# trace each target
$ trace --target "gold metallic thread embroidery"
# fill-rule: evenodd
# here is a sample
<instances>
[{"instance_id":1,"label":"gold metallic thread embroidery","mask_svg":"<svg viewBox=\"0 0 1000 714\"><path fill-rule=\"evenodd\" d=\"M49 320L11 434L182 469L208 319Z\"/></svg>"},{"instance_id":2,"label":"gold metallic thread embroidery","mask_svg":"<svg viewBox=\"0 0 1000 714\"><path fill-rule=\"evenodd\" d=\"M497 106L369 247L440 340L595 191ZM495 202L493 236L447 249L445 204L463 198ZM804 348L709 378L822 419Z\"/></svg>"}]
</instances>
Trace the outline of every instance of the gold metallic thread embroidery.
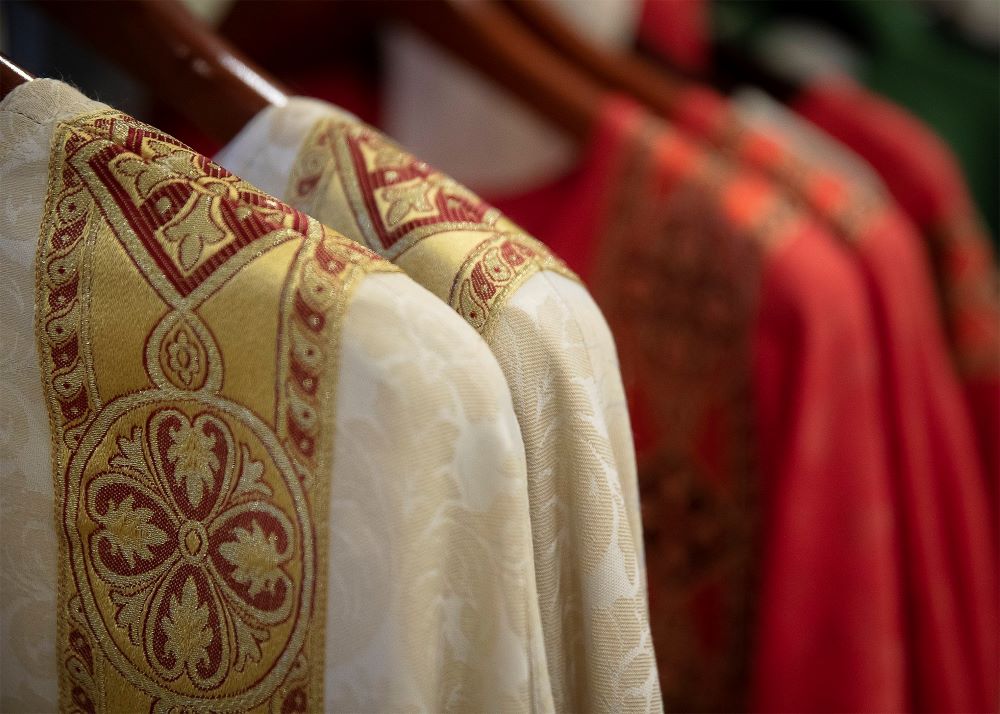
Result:
<instances>
[{"instance_id":1,"label":"gold metallic thread embroidery","mask_svg":"<svg viewBox=\"0 0 1000 714\"><path fill-rule=\"evenodd\" d=\"M371 249L400 265L457 311L482 334L487 334L506 301L530 276L540 271L554 271L576 281L580 280L547 247L532 238L466 188L412 156L366 125L329 118L316 123L302 147L290 173L287 195L290 203L325 221L342 225L346 216L335 215L342 202L332 198L332 192L343 192L360 232L360 240Z\"/></svg>"},{"instance_id":2,"label":"gold metallic thread embroidery","mask_svg":"<svg viewBox=\"0 0 1000 714\"><path fill-rule=\"evenodd\" d=\"M512 294L530 277L539 271L548 270L566 275L570 271L543 244L523 234L497 234L483 241L470 252L456 274L448 300L449 304L483 335L488 334L498 311Z\"/></svg>"},{"instance_id":3,"label":"gold metallic thread embroidery","mask_svg":"<svg viewBox=\"0 0 1000 714\"><path fill-rule=\"evenodd\" d=\"M353 288L366 271L394 269L372 254L259 191L165 135L117 112L104 111L58 125L55 132L36 276L37 331L52 434L57 520L60 526L58 642L61 708L65 711L305 711L322 708L328 479L331 472L333 401L340 325Z\"/></svg>"}]
</instances>

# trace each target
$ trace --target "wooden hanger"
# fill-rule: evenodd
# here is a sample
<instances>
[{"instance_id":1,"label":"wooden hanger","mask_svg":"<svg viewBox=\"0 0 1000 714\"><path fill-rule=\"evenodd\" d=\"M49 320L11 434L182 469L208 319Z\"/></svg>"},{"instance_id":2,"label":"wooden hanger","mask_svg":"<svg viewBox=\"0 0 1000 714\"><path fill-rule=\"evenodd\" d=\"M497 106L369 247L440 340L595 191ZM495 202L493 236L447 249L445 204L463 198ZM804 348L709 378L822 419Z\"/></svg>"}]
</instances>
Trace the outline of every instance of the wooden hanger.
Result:
<instances>
[{"instance_id":1,"label":"wooden hanger","mask_svg":"<svg viewBox=\"0 0 1000 714\"><path fill-rule=\"evenodd\" d=\"M259 54L276 71L284 58L294 54L298 63L315 56L316 48L322 49L323 43L317 40L317 28L347 26L369 31L392 22L413 28L435 44L507 89L555 126L579 142L586 141L597 122L604 90L599 84L554 52L504 6L480 0L370 0L366 2L297 2L289 4L297 22L303 26L302 34L294 37L306 47L293 48L287 37L279 37ZM236 6L223 23L228 35L249 43L256 29L280 3L272 2L254 2Z\"/></svg>"},{"instance_id":2,"label":"wooden hanger","mask_svg":"<svg viewBox=\"0 0 1000 714\"><path fill-rule=\"evenodd\" d=\"M655 64L634 53L616 53L603 48L584 37L544 3L537 0L503 0L504 4L541 39L583 71L594 78L607 88L626 93L658 114L668 116L675 112L681 99L694 84L660 63ZM755 71L752 76L766 89L780 98L794 90L777 83ZM732 58L726 56L726 67L730 66Z\"/></svg>"},{"instance_id":3,"label":"wooden hanger","mask_svg":"<svg viewBox=\"0 0 1000 714\"><path fill-rule=\"evenodd\" d=\"M628 94L654 111L665 114L670 112L689 83L633 55L617 53L607 50L586 38L543 2L536 0L502 0L504 4L539 38L572 63L607 88Z\"/></svg>"},{"instance_id":4,"label":"wooden hanger","mask_svg":"<svg viewBox=\"0 0 1000 714\"><path fill-rule=\"evenodd\" d=\"M11 60L0 52L0 99L4 98L16 87L34 79L34 77L11 61Z\"/></svg>"},{"instance_id":5,"label":"wooden hanger","mask_svg":"<svg viewBox=\"0 0 1000 714\"><path fill-rule=\"evenodd\" d=\"M51 0L38 0L38 4L53 18L146 85L160 98L214 139L224 142L230 139L264 107L287 102L286 92L190 13L180 0L109 0L93 3Z\"/></svg>"},{"instance_id":6,"label":"wooden hanger","mask_svg":"<svg viewBox=\"0 0 1000 714\"><path fill-rule=\"evenodd\" d=\"M503 6L487 2L471 2L460 0L426 0L419 2L403 0L364 3L367 12L376 14L379 21L395 20L412 27L436 44L476 69L517 96L538 113L580 143L587 141L598 121L604 89L540 41Z\"/></svg>"}]
</instances>

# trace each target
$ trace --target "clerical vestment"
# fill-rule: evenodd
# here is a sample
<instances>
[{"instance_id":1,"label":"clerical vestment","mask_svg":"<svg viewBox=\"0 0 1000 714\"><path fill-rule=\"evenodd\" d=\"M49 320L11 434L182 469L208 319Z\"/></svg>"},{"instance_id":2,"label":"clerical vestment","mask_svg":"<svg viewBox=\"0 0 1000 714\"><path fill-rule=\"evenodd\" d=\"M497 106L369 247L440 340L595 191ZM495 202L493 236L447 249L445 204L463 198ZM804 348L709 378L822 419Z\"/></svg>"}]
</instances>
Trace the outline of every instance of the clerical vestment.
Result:
<instances>
[{"instance_id":1,"label":"clerical vestment","mask_svg":"<svg viewBox=\"0 0 1000 714\"><path fill-rule=\"evenodd\" d=\"M525 444L537 582L547 663L557 710L660 710L661 702L647 614L634 455L627 411L614 344L602 315L577 278L551 252L465 188L413 156L355 118L325 103L295 98L285 107L265 109L217 158L223 164L386 257L456 311L483 336L505 373Z\"/></svg>"},{"instance_id":2,"label":"clerical vestment","mask_svg":"<svg viewBox=\"0 0 1000 714\"><path fill-rule=\"evenodd\" d=\"M384 259L258 189L171 138L54 80L35 80L13 90L0 104L0 265L3 300L4 468L0 477L4 539L0 564L0 709L7 711L441 711L552 710L536 591L523 444L506 383L494 357L466 323Z\"/></svg>"},{"instance_id":3,"label":"clerical vestment","mask_svg":"<svg viewBox=\"0 0 1000 714\"><path fill-rule=\"evenodd\" d=\"M794 101L793 109L870 161L899 205L921 229L933 262L938 294L947 322L951 347L973 414L997 513L1000 519L1000 286L996 256L956 160L949 148L917 119L900 108L845 79L817 82Z\"/></svg>"},{"instance_id":4,"label":"clerical vestment","mask_svg":"<svg viewBox=\"0 0 1000 714\"><path fill-rule=\"evenodd\" d=\"M896 710L905 706L899 551L879 369L878 341L861 272L831 234L767 180L705 150L628 100L613 98L604 106L604 120L575 173L546 188L496 203L561 254L588 281L617 338L636 434L645 528L651 615L667 709Z\"/></svg>"},{"instance_id":5,"label":"clerical vestment","mask_svg":"<svg viewBox=\"0 0 1000 714\"><path fill-rule=\"evenodd\" d=\"M767 175L828 226L850 252L864 276L868 303L878 328L884 404L907 567L908 671L914 706L952 710L979 710L996 702L1000 623L996 532L990 500L995 500L997 431L1000 426L1000 312L997 301L995 269L985 237L976 231L970 201L950 200L956 189L936 190L943 180L939 166L953 169L946 176L958 178L953 166L942 161L925 166L942 151L912 152L910 147L927 145L906 139L914 133L883 126L872 140L896 148L900 160L886 160L886 184L902 201L910 186L923 186L925 176L935 176L926 200L918 199L923 215L943 205L927 243L893 199L870 182L859 181L830 162L796 150L778 133L757 130L711 90L693 87L670 116L695 137ZM852 136L853 126L882 126L872 98L865 104L857 91L831 103L840 109L824 112L822 99L814 99L817 122L830 129L842 118L841 140ZM939 287L952 331L951 356L926 247L939 256ZM952 356L956 357L965 381L959 379Z\"/></svg>"},{"instance_id":6,"label":"clerical vestment","mask_svg":"<svg viewBox=\"0 0 1000 714\"><path fill-rule=\"evenodd\" d=\"M896 203L920 229L930 256L939 300L947 328L948 341L965 393L992 498L994 528L1000 528L1000 280L994 246L975 205L953 150L915 115L845 76L820 77L790 102L793 109L868 161L877 171ZM697 74L709 71L708 6L703 0L678 0L669 3L644 1L638 36L648 50ZM944 45L928 41L936 35L933 25L921 22L909 26L913 37L901 44L893 33L882 34L881 41L893 36L895 48L907 47L909 70L917 72L928 57L917 59L914 53L927 48L936 60ZM942 81L970 91L984 75L955 77L955 72L936 68L936 78L910 85L925 97L957 96L963 89L941 92ZM770 132L765 151L767 162L801 184L803 178L800 161L786 161L789 151L773 151L777 133ZM904 16L918 11L904 6L883 5L880 10ZM807 173L817 176L823 174L816 161ZM988 678L997 683L995 657ZM886 80L899 73L899 66L881 77ZM708 103L719 109L723 103L715 96ZM863 197L865 191L857 186L850 193ZM880 59L892 64L894 51ZM969 53L962 62L980 62ZM717 117L731 112L709 110ZM976 123L958 122L968 130ZM992 701L1000 696L994 683ZM957 115L965 110L958 106L951 109Z\"/></svg>"},{"instance_id":7,"label":"clerical vestment","mask_svg":"<svg viewBox=\"0 0 1000 714\"><path fill-rule=\"evenodd\" d=\"M951 215L952 219L941 221L937 228L924 227L924 238L934 265L939 298L949 330L950 344L978 435L988 487L996 489L996 446L1000 438L1000 394L996 375L1000 372L1000 306L998 302L995 262L989 243L962 186L955 164L941 144L907 117L876 100L868 99L888 115L890 121L860 121L862 135L869 125L875 135L873 141L901 153L894 170L887 170L885 182L863 158L788 108L759 97L754 103L737 102L764 129L775 133L781 130L783 138L802 156L836 166L858 191L890 201L886 182L898 182L907 163L938 161L922 170L913 165L909 178L902 179L906 184L954 187L949 190L928 189L927 201L909 201L908 213L915 219L936 208L939 214ZM997 699L1000 680L990 674L997 672L997 628L984 625L971 600L961 606L980 622L979 631L973 633L973 642L980 641L978 653L973 649L971 673L978 670L987 689L979 707ZM989 553L989 538L980 525L978 537L980 555L970 557L974 575L965 577L987 585L996 574L996 566ZM983 489L976 487L972 469L962 479L943 479L948 490L964 486L971 501L977 506L983 501ZM983 518L984 510L979 506L957 520L964 523ZM998 606L987 590L979 605ZM878 118L879 111L864 111L856 116ZM906 128L911 128L918 140L911 142ZM914 301L913 290L907 290L905 300ZM893 132L894 119L902 126L898 132ZM964 684L971 696L975 685ZM911 152L911 146L922 147L921 151ZM901 250L892 257L897 263ZM923 305L930 303L925 294ZM950 211L944 204L950 199Z\"/></svg>"}]
</instances>

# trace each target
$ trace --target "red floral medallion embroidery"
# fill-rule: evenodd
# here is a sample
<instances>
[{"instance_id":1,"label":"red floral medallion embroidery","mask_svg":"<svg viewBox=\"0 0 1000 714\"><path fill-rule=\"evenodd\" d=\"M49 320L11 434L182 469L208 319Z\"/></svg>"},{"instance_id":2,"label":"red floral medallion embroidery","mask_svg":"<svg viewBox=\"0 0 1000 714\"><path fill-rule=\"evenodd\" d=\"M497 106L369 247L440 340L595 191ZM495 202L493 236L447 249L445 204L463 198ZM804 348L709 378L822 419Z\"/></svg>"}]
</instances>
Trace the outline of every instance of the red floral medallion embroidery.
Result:
<instances>
[{"instance_id":1,"label":"red floral medallion embroidery","mask_svg":"<svg viewBox=\"0 0 1000 714\"><path fill-rule=\"evenodd\" d=\"M62 529L59 558L59 646L61 709L85 711L302 711L318 709L323 699L326 509L333 437L332 410L341 323L353 288L367 271L393 270L392 266L166 137L117 112L103 112L62 124L56 129L47 210L39 249L37 289L39 347L54 438L54 491ZM266 349L249 348L231 321L234 315L265 319L254 334ZM284 415L298 418L311 441L304 455ZM292 332L292 323L314 328L311 342ZM231 285L254 270L254 285ZM109 278L125 278L118 296ZM295 384L308 392L308 401L291 391Z\"/></svg>"},{"instance_id":2,"label":"red floral medallion embroidery","mask_svg":"<svg viewBox=\"0 0 1000 714\"><path fill-rule=\"evenodd\" d=\"M265 464L253 458L246 444L237 444L223 419L205 411L192 419L170 407L152 413L145 428L134 427L128 435L118 435L118 452L110 459L109 468L90 479L85 492L86 514L97 526L88 539L89 560L97 574L109 587L117 624L127 627L131 643L143 646L148 665L162 680L173 681L183 676L204 690L218 685L232 666L242 671L248 662L261 660L260 643L268 638L267 627L287 619L292 610L295 587L286 569L292 557L294 529L290 517L268 500L273 491L261 478Z\"/></svg>"}]
</instances>

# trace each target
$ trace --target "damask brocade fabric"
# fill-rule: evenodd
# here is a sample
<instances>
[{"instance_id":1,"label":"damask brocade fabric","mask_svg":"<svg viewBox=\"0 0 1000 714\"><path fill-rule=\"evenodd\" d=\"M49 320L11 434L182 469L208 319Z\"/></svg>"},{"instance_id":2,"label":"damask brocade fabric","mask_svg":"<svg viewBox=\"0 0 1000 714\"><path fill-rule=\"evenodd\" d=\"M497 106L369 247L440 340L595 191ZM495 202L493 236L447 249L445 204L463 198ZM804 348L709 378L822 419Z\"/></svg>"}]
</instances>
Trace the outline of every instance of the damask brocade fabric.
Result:
<instances>
[{"instance_id":1,"label":"damask brocade fabric","mask_svg":"<svg viewBox=\"0 0 1000 714\"><path fill-rule=\"evenodd\" d=\"M0 696L2 711L166 711L174 707L219 711L551 710L535 584L523 446L503 375L475 331L390 264L153 129L51 80L34 80L0 101L0 179L4 187L0 248L4 297L4 383L15 398L4 401L3 429Z\"/></svg>"},{"instance_id":2,"label":"damask brocade fabric","mask_svg":"<svg viewBox=\"0 0 1000 714\"><path fill-rule=\"evenodd\" d=\"M906 706L898 555L880 391L875 327L869 317L862 277L836 241L768 182L708 153L625 99L611 99L604 108L604 122L575 173L541 191L494 202L558 251L586 279L609 321L619 347L637 440L653 630L666 709L683 711L783 710L902 710Z\"/></svg>"},{"instance_id":3,"label":"damask brocade fabric","mask_svg":"<svg viewBox=\"0 0 1000 714\"><path fill-rule=\"evenodd\" d=\"M670 117L692 136L753 169L760 170L816 216L847 247L864 277L869 309L877 321L884 405L899 517L906 558L908 685L915 706L949 710L981 710L991 708L997 697L998 637L997 551L984 469L993 469L1000 399L995 389L1000 353L1000 313L988 243L972 229L970 204L965 202L966 215L954 201L950 231L938 232L930 247L946 256L945 302L952 324L966 328L951 345L960 365L983 365L966 383L967 401L949 357L925 246L908 217L881 191L869 190L832 164L795 151L779 134L757 131L713 91L695 87L678 101ZM861 100L842 101L841 114L862 125L876 115L874 111L858 111ZM903 177L938 175L934 169L911 163L901 172L902 158L891 165ZM888 131L903 151L913 145L902 131ZM975 421L983 438L978 459Z\"/></svg>"},{"instance_id":4,"label":"damask brocade fabric","mask_svg":"<svg viewBox=\"0 0 1000 714\"><path fill-rule=\"evenodd\" d=\"M571 272L546 249L466 189L410 155L352 117L322 103L294 98L286 107L265 110L218 156L219 161L385 256L450 305L483 335L502 367L510 389L526 449L535 564L547 662L556 710L659 711L661 703L647 614L634 457L627 410L613 341L599 310Z\"/></svg>"}]
</instances>

